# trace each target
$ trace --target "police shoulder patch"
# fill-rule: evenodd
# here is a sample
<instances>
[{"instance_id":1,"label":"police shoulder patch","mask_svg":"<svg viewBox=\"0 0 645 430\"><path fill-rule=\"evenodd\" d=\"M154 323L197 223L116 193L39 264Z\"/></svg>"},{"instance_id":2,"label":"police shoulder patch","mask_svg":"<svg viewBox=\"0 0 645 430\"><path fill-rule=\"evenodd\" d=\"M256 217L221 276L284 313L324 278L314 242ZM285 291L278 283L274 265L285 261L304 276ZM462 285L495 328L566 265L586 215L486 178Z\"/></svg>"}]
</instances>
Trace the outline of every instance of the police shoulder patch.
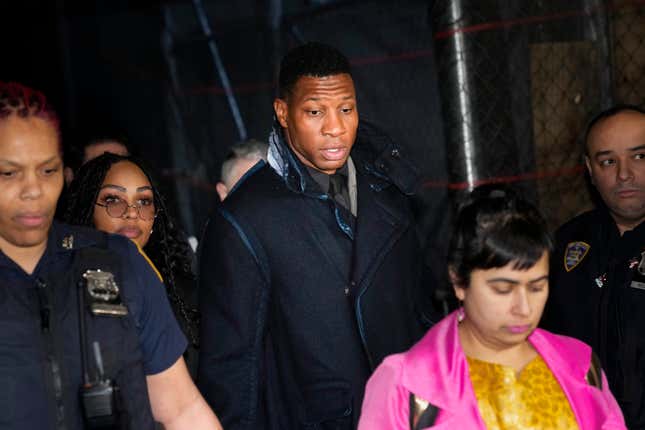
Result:
<instances>
[{"instance_id":1,"label":"police shoulder patch","mask_svg":"<svg viewBox=\"0 0 645 430\"><path fill-rule=\"evenodd\" d=\"M580 241L575 241L567 244L566 249L564 255L564 267L567 272L569 272L575 268L585 257L590 249L590 245L584 242Z\"/></svg>"}]
</instances>

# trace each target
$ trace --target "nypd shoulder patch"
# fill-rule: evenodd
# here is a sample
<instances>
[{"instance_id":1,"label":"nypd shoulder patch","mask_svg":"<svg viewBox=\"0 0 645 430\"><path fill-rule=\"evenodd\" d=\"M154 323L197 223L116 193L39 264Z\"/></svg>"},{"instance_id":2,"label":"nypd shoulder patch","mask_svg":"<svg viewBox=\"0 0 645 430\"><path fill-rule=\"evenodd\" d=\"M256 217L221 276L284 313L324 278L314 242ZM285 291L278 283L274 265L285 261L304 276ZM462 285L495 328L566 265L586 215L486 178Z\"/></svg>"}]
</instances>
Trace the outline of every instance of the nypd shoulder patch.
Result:
<instances>
[{"instance_id":1,"label":"nypd shoulder patch","mask_svg":"<svg viewBox=\"0 0 645 430\"><path fill-rule=\"evenodd\" d=\"M580 241L575 241L567 244L566 249L564 255L564 267L567 272L569 272L575 268L585 257L590 249L590 245L584 242Z\"/></svg>"}]
</instances>

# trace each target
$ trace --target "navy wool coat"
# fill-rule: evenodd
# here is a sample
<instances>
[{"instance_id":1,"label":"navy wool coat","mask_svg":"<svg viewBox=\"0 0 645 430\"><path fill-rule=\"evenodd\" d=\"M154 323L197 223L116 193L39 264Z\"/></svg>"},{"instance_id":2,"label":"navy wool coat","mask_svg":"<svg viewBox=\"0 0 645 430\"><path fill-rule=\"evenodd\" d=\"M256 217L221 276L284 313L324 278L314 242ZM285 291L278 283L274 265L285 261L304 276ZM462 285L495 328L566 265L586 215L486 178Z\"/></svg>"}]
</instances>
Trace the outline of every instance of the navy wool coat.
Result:
<instances>
[{"instance_id":1,"label":"navy wool coat","mask_svg":"<svg viewBox=\"0 0 645 430\"><path fill-rule=\"evenodd\" d=\"M425 333L428 312L419 305L428 302L420 281L422 260L408 195L419 185L416 170L390 138L362 122L351 155L357 171L358 209L356 221L352 222L320 188L286 145L278 130L271 135L269 164L261 162L248 173L241 184L211 216L202 241L200 272L201 343L198 385L227 430L248 429L352 429L356 427L367 379L386 355L406 350Z\"/></svg>"}]
</instances>

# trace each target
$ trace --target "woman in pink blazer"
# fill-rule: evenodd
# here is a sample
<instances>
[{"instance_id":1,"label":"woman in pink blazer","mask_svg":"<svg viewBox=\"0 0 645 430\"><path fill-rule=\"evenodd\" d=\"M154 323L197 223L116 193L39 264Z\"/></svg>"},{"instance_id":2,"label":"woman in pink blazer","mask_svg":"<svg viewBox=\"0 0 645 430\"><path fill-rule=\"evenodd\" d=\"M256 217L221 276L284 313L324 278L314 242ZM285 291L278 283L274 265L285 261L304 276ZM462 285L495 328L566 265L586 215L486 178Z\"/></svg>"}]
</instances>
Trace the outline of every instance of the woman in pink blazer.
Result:
<instances>
[{"instance_id":1,"label":"woman in pink blazer","mask_svg":"<svg viewBox=\"0 0 645 430\"><path fill-rule=\"evenodd\" d=\"M604 373L589 346L575 339L553 334L537 328L548 296L548 261L552 243L544 221L535 208L506 189L483 187L474 191L459 213L449 253L449 274L456 295L463 306L439 322L414 346L406 352L387 357L368 382L358 430L486 429L543 430L626 429L621 412L609 389Z\"/></svg>"}]
</instances>

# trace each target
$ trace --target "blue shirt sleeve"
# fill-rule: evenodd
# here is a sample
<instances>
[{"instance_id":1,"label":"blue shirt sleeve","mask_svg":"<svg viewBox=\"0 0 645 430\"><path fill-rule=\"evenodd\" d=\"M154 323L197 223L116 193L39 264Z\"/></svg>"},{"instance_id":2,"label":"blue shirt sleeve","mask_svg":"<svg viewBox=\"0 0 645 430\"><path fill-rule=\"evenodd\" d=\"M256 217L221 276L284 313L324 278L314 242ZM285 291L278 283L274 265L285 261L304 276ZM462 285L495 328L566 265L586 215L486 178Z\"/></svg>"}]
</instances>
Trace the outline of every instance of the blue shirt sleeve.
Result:
<instances>
[{"instance_id":1,"label":"blue shirt sleeve","mask_svg":"<svg viewBox=\"0 0 645 430\"><path fill-rule=\"evenodd\" d=\"M182 355L187 347L187 341L179 326L168 301L166 290L156 269L141 250L133 243L126 239L126 249L115 250L124 254L124 271L123 275L125 288L123 295L137 327L140 345L142 350L144 371L148 375L157 374L171 367Z\"/></svg>"}]
</instances>

